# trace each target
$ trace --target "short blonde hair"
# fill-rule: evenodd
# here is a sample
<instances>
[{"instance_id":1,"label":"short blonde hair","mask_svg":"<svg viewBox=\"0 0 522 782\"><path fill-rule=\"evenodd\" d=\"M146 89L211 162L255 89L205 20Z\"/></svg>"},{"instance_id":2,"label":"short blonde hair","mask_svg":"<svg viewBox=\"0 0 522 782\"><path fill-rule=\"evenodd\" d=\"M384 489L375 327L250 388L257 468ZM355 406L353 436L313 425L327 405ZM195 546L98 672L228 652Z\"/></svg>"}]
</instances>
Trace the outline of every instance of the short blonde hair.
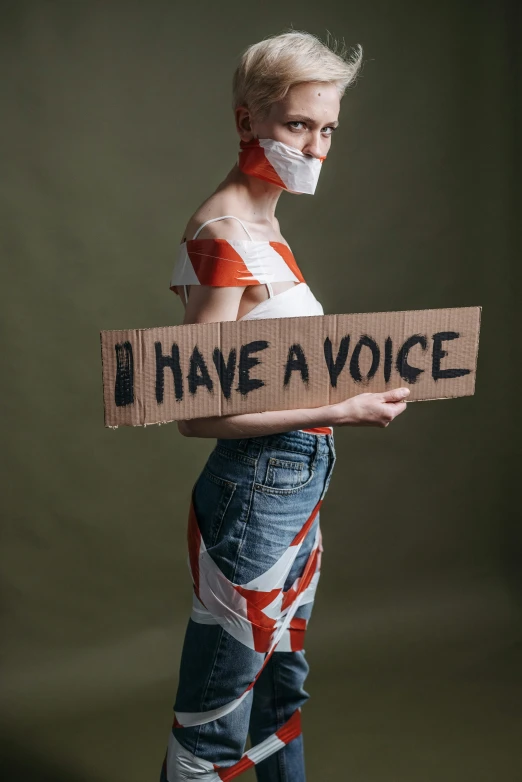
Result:
<instances>
[{"instance_id":1,"label":"short blonde hair","mask_svg":"<svg viewBox=\"0 0 522 782\"><path fill-rule=\"evenodd\" d=\"M248 47L243 53L233 77L233 109L245 105L255 117L262 119L269 113L271 104L284 98L292 85L305 82L328 82L336 84L341 98L344 94L347 88L356 78L362 63L362 48L359 44L356 52L350 55L344 44L340 49L334 39L331 47L323 42L317 37L307 32L291 30L291 31L272 36Z\"/></svg>"}]
</instances>

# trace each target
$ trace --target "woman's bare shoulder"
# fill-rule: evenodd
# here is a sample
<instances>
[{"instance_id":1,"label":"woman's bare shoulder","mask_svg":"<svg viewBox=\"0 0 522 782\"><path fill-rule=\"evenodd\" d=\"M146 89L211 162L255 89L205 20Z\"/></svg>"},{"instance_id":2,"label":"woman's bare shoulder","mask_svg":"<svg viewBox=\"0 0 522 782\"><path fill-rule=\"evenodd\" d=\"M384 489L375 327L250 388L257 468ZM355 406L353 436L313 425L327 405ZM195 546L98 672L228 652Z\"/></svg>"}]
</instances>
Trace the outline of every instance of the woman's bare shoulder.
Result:
<instances>
[{"instance_id":1,"label":"woman's bare shoulder","mask_svg":"<svg viewBox=\"0 0 522 782\"><path fill-rule=\"evenodd\" d=\"M210 219L214 221L204 226L196 238L206 239L210 238L235 239L248 239L248 235L240 222L247 223L244 218L242 219L237 205L227 199L212 197L199 207L189 220L186 226L182 241L192 239L200 227ZM224 219L213 220L222 216ZM235 217L224 217L226 215L232 215ZM250 226L246 224L247 229L250 230Z\"/></svg>"},{"instance_id":2,"label":"woman's bare shoulder","mask_svg":"<svg viewBox=\"0 0 522 782\"><path fill-rule=\"evenodd\" d=\"M232 218L225 218L205 225L197 235L197 239L249 240L248 235L239 221ZM187 225L186 239L193 238L197 230L206 221L195 221Z\"/></svg>"}]
</instances>

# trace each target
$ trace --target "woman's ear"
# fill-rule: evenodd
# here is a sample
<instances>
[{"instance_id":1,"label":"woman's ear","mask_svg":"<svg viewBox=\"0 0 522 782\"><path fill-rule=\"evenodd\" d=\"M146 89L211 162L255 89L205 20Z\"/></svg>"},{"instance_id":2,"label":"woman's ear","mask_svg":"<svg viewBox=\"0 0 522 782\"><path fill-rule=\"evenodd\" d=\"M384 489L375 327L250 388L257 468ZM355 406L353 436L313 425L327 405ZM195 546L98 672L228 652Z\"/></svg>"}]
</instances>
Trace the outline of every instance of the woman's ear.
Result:
<instances>
[{"instance_id":1,"label":"woman's ear","mask_svg":"<svg viewBox=\"0 0 522 782\"><path fill-rule=\"evenodd\" d=\"M236 129L242 141L248 142L252 140L254 136L251 127L250 113L247 107L242 106L236 108L235 111Z\"/></svg>"}]
</instances>

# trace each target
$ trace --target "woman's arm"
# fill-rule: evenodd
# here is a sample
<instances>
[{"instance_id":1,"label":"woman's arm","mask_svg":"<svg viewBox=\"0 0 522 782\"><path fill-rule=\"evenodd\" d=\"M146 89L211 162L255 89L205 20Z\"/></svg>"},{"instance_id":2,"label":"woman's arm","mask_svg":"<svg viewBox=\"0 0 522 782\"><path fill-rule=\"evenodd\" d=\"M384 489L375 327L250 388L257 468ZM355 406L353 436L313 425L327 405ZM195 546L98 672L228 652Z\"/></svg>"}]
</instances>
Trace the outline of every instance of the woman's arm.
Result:
<instances>
[{"instance_id":1,"label":"woman's arm","mask_svg":"<svg viewBox=\"0 0 522 782\"><path fill-rule=\"evenodd\" d=\"M291 431L298 429L334 425L338 417L335 410L336 405L328 405L309 409L293 409L210 417L190 419L178 422L178 429L183 436L228 439L260 436Z\"/></svg>"},{"instance_id":2,"label":"woman's arm","mask_svg":"<svg viewBox=\"0 0 522 782\"><path fill-rule=\"evenodd\" d=\"M376 426L382 428L387 427L392 420L406 409L407 403L404 401L410 392L406 386L379 393L363 393L334 404L311 408L304 408L285 410L191 419L178 422L178 429L183 436L225 439L260 436L285 432L298 429L325 426Z\"/></svg>"}]
</instances>

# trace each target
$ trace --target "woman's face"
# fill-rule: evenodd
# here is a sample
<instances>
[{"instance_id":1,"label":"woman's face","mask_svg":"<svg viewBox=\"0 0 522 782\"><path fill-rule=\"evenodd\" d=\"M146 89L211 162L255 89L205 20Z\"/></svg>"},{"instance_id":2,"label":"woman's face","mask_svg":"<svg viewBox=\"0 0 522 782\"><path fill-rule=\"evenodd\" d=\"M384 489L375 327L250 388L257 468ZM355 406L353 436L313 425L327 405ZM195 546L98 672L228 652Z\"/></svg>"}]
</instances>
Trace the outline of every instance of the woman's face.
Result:
<instances>
[{"instance_id":1,"label":"woman's face","mask_svg":"<svg viewBox=\"0 0 522 782\"><path fill-rule=\"evenodd\" d=\"M268 116L260 122L250 117L247 109L238 109L238 122L238 130L243 141L250 141L253 137L274 139L296 148L303 153L318 158L326 156L330 148L332 134L337 126L340 107L339 93L334 83L305 82L291 87L283 100L273 103Z\"/></svg>"}]
</instances>

